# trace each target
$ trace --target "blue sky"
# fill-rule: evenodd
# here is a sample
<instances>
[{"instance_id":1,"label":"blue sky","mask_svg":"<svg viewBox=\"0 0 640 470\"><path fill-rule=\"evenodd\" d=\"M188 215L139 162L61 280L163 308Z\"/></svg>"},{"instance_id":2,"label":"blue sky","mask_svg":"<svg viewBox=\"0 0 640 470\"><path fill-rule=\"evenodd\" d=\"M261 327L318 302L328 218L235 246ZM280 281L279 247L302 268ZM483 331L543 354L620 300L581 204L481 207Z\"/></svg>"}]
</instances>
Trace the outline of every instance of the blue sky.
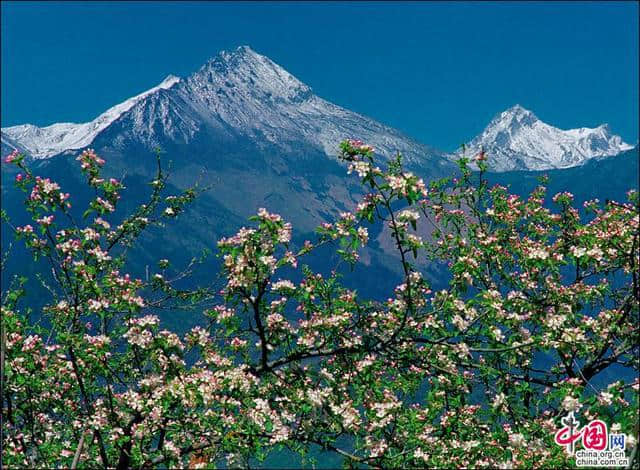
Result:
<instances>
[{"instance_id":1,"label":"blue sky","mask_svg":"<svg viewBox=\"0 0 640 470\"><path fill-rule=\"evenodd\" d=\"M386 123L427 144L449 151L478 134L495 114L516 103L534 111L542 120L562 128L591 127L606 122L630 144L638 141L638 2L565 3L507 2L488 3L452 2L267 2L263 3L113 2L1 2L2 29L2 127L29 122L37 125L91 120L107 108L160 82L168 73L186 77L219 51L246 44L273 59L308 85L321 97Z\"/></svg>"}]
</instances>

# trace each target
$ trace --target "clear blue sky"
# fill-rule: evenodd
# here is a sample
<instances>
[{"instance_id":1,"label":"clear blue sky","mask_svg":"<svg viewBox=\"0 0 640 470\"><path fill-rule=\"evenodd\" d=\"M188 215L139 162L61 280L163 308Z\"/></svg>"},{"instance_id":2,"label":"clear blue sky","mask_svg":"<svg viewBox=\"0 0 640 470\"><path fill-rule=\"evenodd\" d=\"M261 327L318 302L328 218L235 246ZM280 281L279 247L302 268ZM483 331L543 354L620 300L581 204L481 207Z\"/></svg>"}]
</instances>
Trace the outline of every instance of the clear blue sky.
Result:
<instances>
[{"instance_id":1,"label":"clear blue sky","mask_svg":"<svg viewBox=\"0 0 640 470\"><path fill-rule=\"evenodd\" d=\"M2 127L29 122L40 126L62 121L79 122L90 120L111 106L160 82L168 74L187 76L220 50L246 44L267 55L314 89L315 93L333 102L386 123L427 144L449 151L479 133L494 114L516 103L534 111L542 120L562 128L591 127L606 122L630 144L638 141L638 2L563 3L371 2L248 3L128 2L101 3L59 2L1 2L2 29Z\"/></svg>"}]
</instances>

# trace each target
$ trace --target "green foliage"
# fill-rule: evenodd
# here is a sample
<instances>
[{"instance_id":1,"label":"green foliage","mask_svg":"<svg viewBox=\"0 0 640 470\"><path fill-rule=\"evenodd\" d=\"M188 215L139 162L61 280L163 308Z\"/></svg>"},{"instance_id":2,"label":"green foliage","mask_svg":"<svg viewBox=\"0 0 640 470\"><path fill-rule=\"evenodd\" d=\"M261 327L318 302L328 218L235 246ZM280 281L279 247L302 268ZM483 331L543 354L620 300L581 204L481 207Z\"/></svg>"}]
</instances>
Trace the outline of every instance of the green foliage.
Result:
<instances>
[{"instance_id":1,"label":"green foliage","mask_svg":"<svg viewBox=\"0 0 640 470\"><path fill-rule=\"evenodd\" d=\"M202 189L194 187L175 195L164 196L168 178L159 164L148 201L111 226L124 185L101 177L102 159L89 149L78 157L88 185L96 192L79 222L69 212L71 198L55 182L35 176L17 153L8 158L23 172L15 184L27 194L26 207L36 225L13 227L4 213L2 217L35 256L48 261L52 272L41 274L51 296L44 309L47 329L32 322L23 279L18 279L2 296L3 458L8 467L128 467L250 466L285 448L296 452L311 466L313 449L321 448L340 457L345 467L565 467L575 463L552 438L569 410L616 425L632 439L638 435L638 383L625 376L601 387L595 377L616 367L638 374L638 196L633 190L627 202L589 202L590 220L582 219L568 192L553 196L554 210L545 207L546 190L540 185L525 200L487 182L484 152L474 158L479 171L471 172L467 157L459 161L461 176L429 183L404 170L399 154L382 168L373 148L356 140L340 144L340 156L368 191L354 209L317 228L317 239L297 247L291 242L292 225L263 208L237 234L219 241L223 284L186 290L177 284L189 276L192 264L207 262L207 252L179 272L168 259L160 259L144 281L122 273L132 246L144 231L180 216ZM372 301L343 286L338 272L322 276L304 258L323 245L331 246L350 265L356 264L372 223L381 223L396 249L404 278L384 303ZM202 323L182 337L162 328L156 313L177 307L202 312ZM447 264L451 278L447 288L434 293L419 268L434 261ZM550 357L547 370L536 364L542 355Z\"/></svg>"}]
</instances>

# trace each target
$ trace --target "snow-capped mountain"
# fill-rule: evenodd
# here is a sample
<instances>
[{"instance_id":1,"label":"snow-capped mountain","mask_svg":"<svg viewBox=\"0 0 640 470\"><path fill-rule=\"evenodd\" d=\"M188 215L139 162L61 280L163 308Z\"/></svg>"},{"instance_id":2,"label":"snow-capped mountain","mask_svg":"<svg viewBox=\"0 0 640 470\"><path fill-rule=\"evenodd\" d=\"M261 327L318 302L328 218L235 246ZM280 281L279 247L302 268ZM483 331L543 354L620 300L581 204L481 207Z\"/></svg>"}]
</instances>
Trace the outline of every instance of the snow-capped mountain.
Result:
<instances>
[{"instance_id":1,"label":"snow-capped mountain","mask_svg":"<svg viewBox=\"0 0 640 470\"><path fill-rule=\"evenodd\" d=\"M43 159L93 146L101 146L123 151L133 147L149 149L174 145L188 146L197 141L204 145L213 142L230 144L239 138L250 141L261 148L276 148L286 154L301 148L313 148L331 157L335 156L338 143L345 138L357 138L372 144L380 155L389 157L400 151L409 164L437 174L449 167L444 157L453 160L460 157L460 152L448 155L421 144L397 131L371 119L333 104L315 95L310 88L271 60L243 45L230 53L223 51L190 76L183 79L170 75L158 85L111 108L89 123L58 123L43 127L27 124L3 128L1 133L3 153L15 148L36 159ZM475 155L483 148L487 154L493 171L558 169L581 165L590 159L618 154L633 147L611 132L608 126L562 130L542 122L530 111L517 105L496 116L481 134L470 142L465 155Z\"/></svg>"},{"instance_id":2,"label":"snow-capped mountain","mask_svg":"<svg viewBox=\"0 0 640 470\"><path fill-rule=\"evenodd\" d=\"M469 143L465 152L465 156L475 156L483 149L486 153L487 159L490 168L495 171L526 170L542 170L568 168L581 165L591 159L616 155L634 147L622 141L621 137L613 134L607 124L592 128L581 128L566 130L559 129L541 121L530 111L519 105L515 105L494 117L484 131ZM449 156L453 159L460 157L461 151Z\"/></svg>"},{"instance_id":3,"label":"snow-capped mountain","mask_svg":"<svg viewBox=\"0 0 640 470\"><path fill-rule=\"evenodd\" d=\"M90 146L108 161L108 171L115 176L144 180L154 177L156 165L154 148L160 147L164 152L163 158L177 187L185 187L198 181L216 188L200 197L190 236L210 240L213 226L220 236L230 234L223 225L243 221L260 207L284 214L299 230L312 231L321 222L332 220L340 212L351 209L363 189L337 159L339 142L346 138L356 138L371 144L380 156L391 158L398 152L402 153L409 167L429 180L449 175L455 167L442 153L424 145L381 123L333 104L315 95L309 87L271 60L244 45L230 52L221 52L188 77L179 78L170 76L159 85L110 109L89 123L77 124L62 123L40 128L31 124L2 128L2 155L16 147L35 160L40 170L56 175L74 175L74 155Z\"/></svg>"},{"instance_id":4,"label":"snow-capped mountain","mask_svg":"<svg viewBox=\"0 0 640 470\"><path fill-rule=\"evenodd\" d=\"M380 155L390 157L398 151L404 155L409 167L427 181L454 174L456 167L445 154L412 140L400 132L359 114L340 107L314 95L311 89L274 62L245 46L232 51L220 53L187 78L168 77L161 84L110 109L89 123L78 124L62 123L40 128L29 124L2 128L2 157L16 148L35 159L31 166L38 174L49 176L74 196L73 208L82 214L83 200L95 196L86 188L74 156L84 148L92 147L106 160L105 175L122 179L127 191L123 203L142 203L148 199L148 181L155 177L156 163L154 148L160 146L164 151L161 161L170 176L171 194L197 183L210 189L201 193L177 224L157 234L151 234L153 254L141 251L139 262L141 269L160 258L189 260L203 249L215 245L216 240L234 233L261 207L280 214L293 225L295 233L307 239L321 222L333 222L341 212L353 210L367 189L336 160L337 146L343 138L358 138L374 146ZM361 258L369 273L366 277L355 271L353 285L371 290L373 297L388 288L393 289L402 275L395 246L388 244L379 225L370 228L372 244L361 251ZM596 192L601 174L612 166L624 177L614 182L626 190L633 171L635 154L622 159L597 161L573 170L585 186ZM513 109L513 119L504 116L502 127L504 137L482 141L492 161L497 152L487 142L508 144L519 132L517 127L539 129L535 117L524 116L524 110ZM528 129L531 139L526 159L504 164L503 168L534 168L534 156L558 139L549 131L538 136ZM22 198L11 184L2 184L2 201L9 214L23 213ZM330 272L338 262L328 251L318 253L318 262ZM3 182L12 180L16 169L11 165L2 165ZM436 284L444 278L436 265L424 268L433 271L428 277ZM531 172L494 175L519 180L534 176ZM588 143L591 131L567 131ZM616 141L608 136L605 140L615 146ZM603 199L610 193L592 194ZM618 150L627 145L618 140ZM499 127L500 115L493 124Z\"/></svg>"},{"instance_id":5,"label":"snow-capped mountain","mask_svg":"<svg viewBox=\"0 0 640 470\"><path fill-rule=\"evenodd\" d=\"M311 89L274 62L245 45L231 52L222 52L189 77L182 79L170 76L157 86L110 109L91 122L82 124L60 123L40 128L29 124L2 128L2 143L8 147L25 149L33 158L44 158L93 145L95 140L112 126L120 124L121 132L111 134L116 144L134 141L150 148L170 142L188 144L204 131L215 134L220 138L241 135L253 140L275 145L286 152L302 144L322 150L326 155L335 156L339 142L345 138L358 138L373 145L381 155L391 156L400 151L410 161L417 162L440 153L413 140L393 129L368 118L340 107L314 95Z\"/></svg>"},{"instance_id":6,"label":"snow-capped mountain","mask_svg":"<svg viewBox=\"0 0 640 470\"><path fill-rule=\"evenodd\" d=\"M13 126L2 129L2 143L10 147L24 151L30 156L37 159L50 157L68 150L76 150L89 146L98 134L128 111L138 102L161 89L168 89L181 80L177 77L169 74L160 84L109 109L92 121L85 123L58 123L43 127L39 127L29 124Z\"/></svg>"}]
</instances>

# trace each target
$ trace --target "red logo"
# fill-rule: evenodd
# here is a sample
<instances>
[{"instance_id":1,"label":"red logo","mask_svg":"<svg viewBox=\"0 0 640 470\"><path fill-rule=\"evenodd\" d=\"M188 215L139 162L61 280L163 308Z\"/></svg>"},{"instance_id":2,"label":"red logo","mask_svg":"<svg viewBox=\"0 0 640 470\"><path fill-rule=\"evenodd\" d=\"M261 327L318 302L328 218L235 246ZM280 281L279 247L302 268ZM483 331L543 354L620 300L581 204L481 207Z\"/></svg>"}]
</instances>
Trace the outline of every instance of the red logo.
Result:
<instances>
[{"instance_id":1,"label":"red logo","mask_svg":"<svg viewBox=\"0 0 640 470\"><path fill-rule=\"evenodd\" d=\"M583 437L583 445L585 449L599 450L603 450L607 447L608 439L607 424L600 420L593 420L582 429Z\"/></svg>"},{"instance_id":2,"label":"red logo","mask_svg":"<svg viewBox=\"0 0 640 470\"><path fill-rule=\"evenodd\" d=\"M575 442L582 437L583 448L587 449L600 451L607 449L608 439L607 424L600 420L593 420L581 428L579 426L579 421L575 419L573 412L570 412L566 417L561 420L563 427L557 431L554 437L554 441L560 446L564 446L569 455L574 455L575 451Z\"/></svg>"},{"instance_id":3,"label":"red logo","mask_svg":"<svg viewBox=\"0 0 640 470\"><path fill-rule=\"evenodd\" d=\"M573 412L570 412L567 417L561 419L562 424L564 425L561 429L557 431L554 437L554 439L557 445L564 446L569 455L573 455L575 448L575 441L579 439L582 435L583 430L578 430L579 421L575 419Z\"/></svg>"}]
</instances>

